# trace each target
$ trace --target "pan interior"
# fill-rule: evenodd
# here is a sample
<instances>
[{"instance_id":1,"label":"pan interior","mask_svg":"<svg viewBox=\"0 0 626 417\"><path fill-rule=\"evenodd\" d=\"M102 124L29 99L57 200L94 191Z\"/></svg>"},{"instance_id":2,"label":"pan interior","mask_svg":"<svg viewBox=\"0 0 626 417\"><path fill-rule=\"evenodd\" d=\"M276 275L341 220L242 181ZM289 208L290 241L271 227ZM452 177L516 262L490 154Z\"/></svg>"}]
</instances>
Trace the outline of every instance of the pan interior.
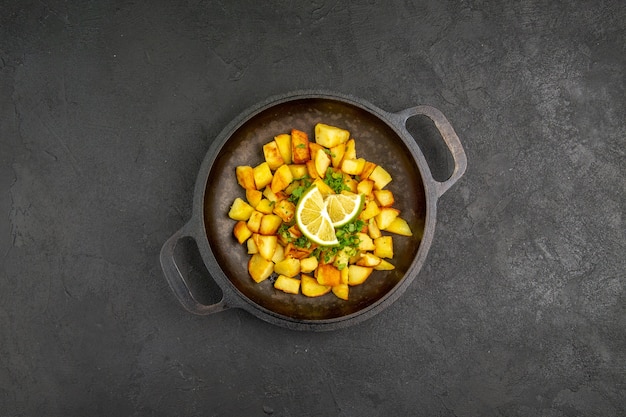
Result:
<instances>
[{"instance_id":1,"label":"pan interior","mask_svg":"<svg viewBox=\"0 0 626 417\"><path fill-rule=\"evenodd\" d=\"M273 105L247 119L242 125L233 132L219 152L209 173L204 198L204 212L206 232L211 249L222 270L239 293L256 305L268 310L273 314L299 320L327 320L341 317L362 311L390 293L397 284L402 280L417 254L425 222L426 206L424 186L417 165L408 148L389 125L371 112L357 105L327 98L301 98ZM240 165L256 166L263 161L262 145L272 140L275 135L291 132L292 127L306 132L313 142L315 124L321 122L349 130L356 141L357 155L382 166L392 175L393 181L387 186L396 196L395 207L401 210L401 216L407 220L414 233L412 237L394 236L394 258L390 261L397 267L391 271L374 271L364 284L350 288L349 301L340 300L331 293L315 298L289 294L274 289L270 280L257 284L249 276L247 270L248 255L245 245L240 245L235 239L232 232L235 222L226 215L235 197L245 198L245 190L237 184L235 168Z\"/></svg>"}]
</instances>

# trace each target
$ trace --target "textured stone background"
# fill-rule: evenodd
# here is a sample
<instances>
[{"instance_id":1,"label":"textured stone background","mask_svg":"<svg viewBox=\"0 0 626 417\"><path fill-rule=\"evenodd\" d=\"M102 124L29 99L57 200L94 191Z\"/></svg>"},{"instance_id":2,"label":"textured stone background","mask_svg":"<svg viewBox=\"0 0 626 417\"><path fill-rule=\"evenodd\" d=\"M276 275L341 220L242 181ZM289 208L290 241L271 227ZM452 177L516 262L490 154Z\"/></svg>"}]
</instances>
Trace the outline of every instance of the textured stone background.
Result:
<instances>
[{"instance_id":1,"label":"textured stone background","mask_svg":"<svg viewBox=\"0 0 626 417\"><path fill-rule=\"evenodd\" d=\"M626 189L625 122L626 4L622 1L264 1L4 1L0 1L0 408L2 416L264 416L622 416L626 414ZM301 88L327 89L360 97L392 112L423 103L444 111L463 142L470 163L464 178L440 199L435 238L423 270L401 299L374 319L344 330L319 334L287 331L235 309L205 318L186 314L169 290L158 263L159 247L190 218L194 180L211 140L236 115L265 97Z\"/></svg>"}]
</instances>

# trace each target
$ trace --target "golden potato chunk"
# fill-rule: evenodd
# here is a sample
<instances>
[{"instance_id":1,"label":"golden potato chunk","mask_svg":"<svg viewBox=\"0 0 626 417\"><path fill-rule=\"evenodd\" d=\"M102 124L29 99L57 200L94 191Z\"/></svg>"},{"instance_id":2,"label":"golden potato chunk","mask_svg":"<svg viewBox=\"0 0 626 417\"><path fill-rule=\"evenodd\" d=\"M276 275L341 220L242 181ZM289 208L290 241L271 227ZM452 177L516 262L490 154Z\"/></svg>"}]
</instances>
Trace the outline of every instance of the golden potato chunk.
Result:
<instances>
[{"instance_id":1,"label":"golden potato chunk","mask_svg":"<svg viewBox=\"0 0 626 417\"><path fill-rule=\"evenodd\" d=\"M290 170L294 179L300 179L304 178L308 176L308 172L306 164L292 164L288 166Z\"/></svg>"},{"instance_id":2,"label":"golden potato chunk","mask_svg":"<svg viewBox=\"0 0 626 417\"><path fill-rule=\"evenodd\" d=\"M230 208L228 215L231 219L238 221L247 221L255 209L247 203L241 198L237 197L234 201Z\"/></svg>"},{"instance_id":3,"label":"golden potato chunk","mask_svg":"<svg viewBox=\"0 0 626 417\"><path fill-rule=\"evenodd\" d=\"M339 168L342 162L345 152L346 146L345 144L341 144L330 148L330 154L332 166L335 168Z\"/></svg>"},{"instance_id":4,"label":"golden potato chunk","mask_svg":"<svg viewBox=\"0 0 626 417\"><path fill-rule=\"evenodd\" d=\"M275 203L271 201L266 198L264 198L256 205L256 210L265 214L272 214Z\"/></svg>"},{"instance_id":5,"label":"golden potato chunk","mask_svg":"<svg viewBox=\"0 0 626 417\"><path fill-rule=\"evenodd\" d=\"M287 134L281 134L274 137L274 141L276 142L279 152L285 164L292 164L291 147L291 135Z\"/></svg>"},{"instance_id":6,"label":"golden potato chunk","mask_svg":"<svg viewBox=\"0 0 626 417\"><path fill-rule=\"evenodd\" d=\"M374 163L366 160L363 170L361 174L361 178L366 179L368 179L371 174L376 167L377 165Z\"/></svg>"},{"instance_id":7,"label":"golden potato chunk","mask_svg":"<svg viewBox=\"0 0 626 417\"><path fill-rule=\"evenodd\" d=\"M389 259L393 258L394 251L393 248L393 241L391 236L382 236L373 240L375 245L374 254L380 258L389 258Z\"/></svg>"},{"instance_id":8,"label":"golden potato chunk","mask_svg":"<svg viewBox=\"0 0 626 417\"><path fill-rule=\"evenodd\" d=\"M264 162L253 168L254 172L254 176L255 186L258 191L262 189L271 183L273 176L269 164L266 162Z\"/></svg>"},{"instance_id":9,"label":"golden potato chunk","mask_svg":"<svg viewBox=\"0 0 626 417\"><path fill-rule=\"evenodd\" d=\"M346 284L338 284L340 285L333 286L332 289L331 289L334 295L343 300L348 300L349 298L349 286Z\"/></svg>"},{"instance_id":10,"label":"golden potato chunk","mask_svg":"<svg viewBox=\"0 0 626 417\"><path fill-rule=\"evenodd\" d=\"M239 184L246 190L251 189L256 189L254 178L254 169L250 166L236 166L236 177Z\"/></svg>"},{"instance_id":11,"label":"golden potato chunk","mask_svg":"<svg viewBox=\"0 0 626 417\"><path fill-rule=\"evenodd\" d=\"M300 260L293 258L286 258L274 264L274 270L277 274L284 275L289 277L293 277L299 274L301 270Z\"/></svg>"},{"instance_id":12,"label":"golden potato chunk","mask_svg":"<svg viewBox=\"0 0 626 417\"><path fill-rule=\"evenodd\" d=\"M268 278L273 272L274 263L266 259L258 253L252 255L248 263L248 271L253 280L258 283Z\"/></svg>"},{"instance_id":13,"label":"golden potato chunk","mask_svg":"<svg viewBox=\"0 0 626 417\"><path fill-rule=\"evenodd\" d=\"M293 176L290 169L288 165L281 165L276 171L271 182L271 189L275 194L283 190L289 186L293 180Z\"/></svg>"},{"instance_id":14,"label":"golden potato chunk","mask_svg":"<svg viewBox=\"0 0 626 417\"><path fill-rule=\"evenodd\" d=\"M276 170L279 167L284 164L284 161L278 147L277 143L273 140L263 145L263 151L265 159L269 166L272 171Z\"/></svg>"},{"instance_id":15,"label":"golden potato chunk","mask_svg":"<svg viewBox=\"0 0 626 417\"><path fill-rule=\"evenodd\" d=\"M395 266L386 260L385 259L381 259L381 261L378 265L373 268L376 270L391 270L395 269Z\"/></svg>"},{"instance_id":16,"label":"golden potato chunk","mask_svg":"<svg viewBox=\"0 0 626 417\"><path fill-rule=\"evenodd\" d=\"M320 285L316 279L308 275L301 275L301 290L302 294L308 297L318 297L326 294L331 291L331 286Z\"/></svg>"},{"instance_id":17,"label":"golden potato chunk","mask_svg":"<svg viewBox=\"0 0 626 417\"><path fill-rule=\"evenodd\" d=\"M407 236L412 236L413 234L408 223L402 217L397 217L386 227L386 231L400 235Z\"/></svg>"},{"instance_id":18,"label":"golden potato chunk","mask_svg":"<svg viewBox=\"0 0 626 417\"><path fill-rule=\"evenodd\" d=\"M353 286L362 284L369 277L373 270L373 268L356 265L350 265L348 268L348 285Z\"/></svg>"},{"instance_id":19,"label":"golden potato chunk","mask_svg":"<svg viewBox=\"0 0 626 417\"><path fill-rule=\"evenodd\" d=\"M263 197L263 195L261 191L255 188L253 189L246 189L246 199L251 206L256 208L256 207Z\"/></svg>"},{"instance_id":20,"label":"golden potato chunk","mask_svg":"<svg viewBox=\"0 0 626 417\"><path fill-rule=\"evenodd\" d=\"M300 280L290 277L283 275L279 275L276 280L274 284L275 288L284 292L292 294L298 294L300 287Z\"/></svg>"},{"instance_id":21,"label":"golden potato chunk","mask_svg":"<svg viewBox=\"0 0 626 417\"><path fill-rule=\"evenodd\" d=\"M323 264L319 265L315 272L315 277L320 285L329 286L333 286L341 284L341 277L339 269L334 266L330 264Z\"/></svg>"},{"instance_id":22,"label":"golden potato chunk","mask_svg":"<svg viewBox=\"0 0 626 417\"><path fill-rule=\"evenodd\" d=\"M277 236L275 235L265 235L257 234L253 233L252 237L253 238L258 249L258 254L268 261L271 261L278 245ZM273 268L273 262L272 264L272 270Z\"/></svg>"},{"instance_id":23,"label":"golden potato chunk","mask_svg":"<svg viewBox=\"0 0 626 417\"><path fill-rule=\"evenodd\" d=\"M384 169L380 166L376 166L367 178L374 181L374 189L380 190L384 188L388 183L392 181L391 175Z\"/></svg>"},{"instance_id":24,"label":"golden potato chunk","mask_svg":"<svg viewBox=\"0 0 626 417\"><path fill-rule=\"evenodd\" d=\"M357 192L366 196L370 195L371 194L373 190L374 183L372 180L366 179L362 179L357 185Z\"/></svg>"},{"instance_id":25,"label":"golden potato chunk","mask_svg":"<svg viewBox=\"0 0 626 417\"><path fill-rule=\"evenodd\" d=\"M295 204L286 199L283 199L276 203L274 208L273 213L277 215L286 223L290 223L295 215L296 208Z\"/></svg>"},{"instance_id":26,"label":"golden potato chunk","mask_svg":"<svg viewBox=\"0 0 626 417\"><path fill-rule=\"evenodd\" d=\"M360 242L359 241L358 249L362 251L371 251L375 249L375 246L373 241L366 233L358 232L357 236Z\"/></svg>"},{"instance_id":27,"label":"golden potato chunk","mask_svg":"<svg viewBox=\"0 0 626 417\"><path fill-rule=\"evenodd\" d=\"M248 227L245 221L238 221L235 225L233 231L234 235L239 243L242 244L252 235L252 232Z\"/></svg>"},{"instance_id":28,"label":"golden potato chunk","mask_svg":"<svg viewBox=\"0 0 626 417\"><path fill-rule=\"evenodd\" d=\"M381 210L375 200L370 200L368 201L367 201L364 208L360 214L360 216L359 216L362 220L367 221L372 218L373 218L379 214Z\"/></svg>"},{"instance_id":29,"label":"golden potato chunk","mask_svg":"<svg viewBox=\"0 0 626 417\"><path fill-rule=\"evenodd\" d=\"M275 235L279 228L283 220L278 216L274 214L264 214L261 220L259 228L259 233L263 235Z\"/></svg>"},{"instance_id":30,"label":"golden potato chunk","mask_svg":"<svg viewBox=\"0 0 626 417\"><path fill-rule=\"evenodd\" d=\"M361 175L366 161L362 158L358 158L356 159L344 159L341 165L341 170L345 173L351 175Z\"/></svg>"},{"instance_id":31,"label":"golden potato chunk","mask_svg":"<svg viewBox=\"0 0 626 417\"><path fill-rule=\"evenodd\" d=\"M347 130L321 123L315 124L315 142L327 148L331 148L338 145L346 143L350 137L350 133Z\"/></svg>"},{"instance_id":32,"label":"golden potato chunk","mask_svg":"<svg viewBox=\"0 0 626 417\"><path fill-rule=\"evenodd\" d=\"M248 218L247 226L252 232L257 233L259 232L261 221L264 215L263 213L255 210L251 215L249 219Z\"/></svg>"},{"instance_id":33,"label":"golden potato chunk","mask_svg":"<svg viewBox=\"0 0 626 417\"><path fill-rule=\"evenodd\" d=\"M349 139L346 143L343 159L344 160L351 159L355 159L357 158L356 149L356 144L354 139Z\"/></svg>"},{"instance_id":34,"label":"golden potato chunk","mask_svg":"<svg viewBox=\"0 0 626 417\"><path fill-rule=\"evenodd\" d=\"M381 260L381 258L375 254L374 254L367 252L366 253L362 253L356 263L356 265L370 267L374 267L380 264Z\"/></svg>"},{"instance_id":35,"label":"golden potato chunk","mask_svg":"<svg viewBox=\"0 0 626 417\"><path fill-rule=\"evenodd\" d=\"M400 211L394 208L388 207L384 207L380 209L380 213L375 217L379 229L384 230L387 228L400 213Z\"/></svg>"},{"instance_id":36,"label":"golden potato chunk","mask_svg":"<svg viewBox=\"0 0 626 417\"><path fill-rule=\"evenodd\" d=\"M328 154L324 150L316 153L315 160L314 158L316 171L320 178L325 178L327 168L331 165L331 160Z\"/></svg>"},{"instance_id":37,"label":"golden potato chunk","mask_svg":"<svg viewBox=\"0 0 626 417\"><path fill-rule=\"evenodd\" d=\"M373 192L374 196L380 207L389 207L393 205L395 201L393 194L390 190L374 190Z\"/></svg>"},{"instance_id":38,"label":"golden potato chunk","mask_svg":"<svg viewBox=\"0 0 626 417\"><path fill-rule=\"evenodd\" d=\"M315 256L311 256L306 258L300 259L300 271L303 273L309 273L314 271L318 266L318 261L316 257Z\"/></svg>"},{"instance_id":39,"label":"golden potato chunk","mask_svg":"<svg viewBox=\"0 0 626 417\"><path fill-rule=\"evenodd\" d=\"M292 145L292 162L295 164L303 164L307 161L311 159L310 155L309 142L308 136L306 133L296 129L292 129L291 133Z\"/></svg>"}]
</instances>

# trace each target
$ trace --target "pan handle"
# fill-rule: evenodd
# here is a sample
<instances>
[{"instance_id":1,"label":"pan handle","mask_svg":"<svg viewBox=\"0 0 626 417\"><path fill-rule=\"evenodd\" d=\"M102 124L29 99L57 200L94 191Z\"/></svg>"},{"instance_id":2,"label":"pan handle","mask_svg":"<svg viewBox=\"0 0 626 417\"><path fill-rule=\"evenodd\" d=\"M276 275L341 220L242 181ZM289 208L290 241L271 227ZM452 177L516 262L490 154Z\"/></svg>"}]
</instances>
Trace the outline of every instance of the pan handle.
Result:
<instances>
[{"instance_id":1,"label":"pan handle","mask_svg":"<svg viewBox=\"0 0 626 417\"><path fill-rule=\"evenodd\" d=\"M425 105L419 105L402 111L396 114L401 118L402 125L406 128L406 123L409 118L420 115L424 115L433 121L441 136L448 148L453 158L454 164L454 169L450 177L446 180L442 182L433 179L436 185L438 196L442 195L455 183L462 177L467 167L467 158L465 152L457 135L452 126L442 112L433 107Z\"/></svg>"},{"instance_id":2,"label":"pan handle","mask_svg":"<svg viewBox=\"0 0 626 417\"><path fill-rule=\"evenodd\" d=\"M160 253L160 262L166 279L171 289L179 301L185 309L194 314L201 315L206 315L219 312L229 308L227 304L223 293L220 301L214 304L208 305L203 304L197 301L192 292L188 283L176 261L174 254L177 245L180 240L186 237L195 238L193 235L191 222L189 222L169 238L164 244Z\"/></svg>"}]
</instances>

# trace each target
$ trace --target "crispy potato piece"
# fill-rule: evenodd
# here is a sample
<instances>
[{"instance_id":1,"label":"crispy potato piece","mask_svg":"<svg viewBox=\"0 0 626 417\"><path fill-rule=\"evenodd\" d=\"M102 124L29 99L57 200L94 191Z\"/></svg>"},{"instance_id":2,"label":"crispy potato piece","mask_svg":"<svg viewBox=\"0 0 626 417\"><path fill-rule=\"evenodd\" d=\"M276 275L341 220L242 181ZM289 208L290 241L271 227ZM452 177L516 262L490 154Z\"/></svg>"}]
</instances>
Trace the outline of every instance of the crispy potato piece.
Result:
<instances>
[{"instance_id":1,"label":"crispy potato piece","mask_svg":"<svg viewBox=\"0 0 626 417\"><path fill-rule=\"evenodd\" d=\"M412 236L413 234L408 223L402 217L397 217L386 227L385 231L393 233L404 236Z\"/></svg>"},{"instance_id":2,"label":"crispy potato piece","mask_svg":"<svg viewBox=\"0 0 626 417\"><path fill-rule=\"evenodd\" d=\"M320 285L329 286L333 286L341 284L341 277L339 269L330 264L322 264L318 266L315 272L315 277Z\"/></svg>"},{"instance_id":3,"label":"crispy potato piece","mask_svg":"<svg viewBox=\"0 0 626 417\"><path fill-rule=\"evenodd\" d=\"M246 241L247 247L247 253L249 254L253 254L258 253L258 249L255 242L254 243L254 239L249 239Z\"/></svg>"},{"instance_id":4,"label":"crispy potato piece","mask_svg":"<svg viewBox=\"0 0 626 417\"><path fill-rule=\"evenodd\" d=\"M373 268L356 265L350 265L348 268L348 285L353 286L362 284L369 277L373 270Z\"/></svg>"},{"instance_id":5,"label":"crispy potato piece","mask_svg":"<svg viewBox=\"0 0 626 417\"><path fill-rule=\"evenodd\" d=\"M370 179L374 181L374 189L380 190L384 188L388 183L392 181L391 175L384 169L380 166L376 166L368 177Z\"/></svg>"},{"instance_id":6,"label":"crispy potato piece","mask_svg":"<svg viewBox=\"0 0 626 417\"><path fill-rule=\"evenodd\" d=\"M351 176L344 173L343 177L343 181L350 191L354 193L358 193L358 182L353 178Z\"/></svg>"},{"instance_id":7,"label":"crispy potato piece","mask_svg":"<svg viewBox=\"0 0 626 417\"><path fill-rule=\"evenodd\" d=\"M395 266L389 262L384 259L381 259L381 261L378 265L373 268L376 270L383 270L383 271L387 270L391 270L395 269Z\"/></svg>"},{"instance_id":8,"label":"crispy potato piece","mask_svg":"<svg viewBox=\"0 0 626 417\"><path fill-rule=\"evenodd\" d=\"M372 172L376 167L377 165L374 163L370 161L366 161L363 170L361 174L361 178L366 179L368 179Z\"/></svg>"},{"instance_id":9,"label":"crispy potato piece","mask_svg":"<svg viewBox=\"0 0 626 417\"><path fill-rule=\"evenodd\" d=\"M258 283L266 279L272 274L274 265L272 261L266 259L258 253L252 255L248 263L248 271L253 280Z\"/></svg>"},{"instance_id":10,"label":"crispy potato piece","mask_svg":"<svg viewBox=\"0 0 626 417\"><path fill-rule=\"evenodd\" d=\"M325 148L322 146L314 142L309 142L309 144L310 156L311 160L315 160L315 159L317 155L318 151L324 151Z\"/></svg>"},{"instance_id":11,"label":"crispy potato piece","mask_svg":"<svg viewBox=\"0 0 626 417\"><path fill-rule=\"evenodd\" d=\"M278 197L276 193L273 191L272 190L270 185L268 185L264 188L263 192L263 196L269 200L270 201L276 203L274 202L278 201Z\"/></svg>"},{"instance_id":12,"label":"crispy potato piece","mask_svg":"<svg viewBox=\"0 0 626 417\"><path fill-rule=\"evenodd\" d=\"M367 231L368 235L373 239L375 239L381 236L382 236L382 234L376 222L375 218L371 218L368 220Z\"/></svg>"},{"instance_id":13,"label":"crispy potato piece","mask_svg":"<svg viewBox=\"0 0 626 417\"><path fill-rule=\"evenodd\" d=\"M395 201L392 191L388 190L375 190L374 189L373 194L380 207L389 207L393 205Z\"/></svg>"},{"instance_id":14,"label":"crispy potato piece","mask_svg":"<svg viewBox=\"0 0 626 417\"><path fill-rule=\"evenodd\" d=\"M263 235L275 235L279 228L282 223L282 219L278 215L272 214L264 214L261 220L259 228L259 233Z\"/></svg>"},{"instance_id":15,"label":"crispy potato piece","mask_svg":"<svg viewBox=\"0 0 626 417\"><path fill-rule=\"evenodd\" d=\"M249 219L248 218L247 226L252 232L257 233L259 232L261 221L264 215L263 213L256 210L251 214L251 215Z\"/></svg>"},{"instance_id":16,"label":"crispy potato piece","mask_svg":"<svg viewBox=\"0 0 626 417\"><path fill-rule=\"evenodd\" d=\"M260 256L269 261L272 259L278 245L277 236L275 235L265 235L257 234L253 233L252 238L254 240L259 252ZM272 264L272 271L273 269L273 262Z\"/></svg>"},{"instance_id":17,"label":"crispy potato piece","mask_svg":"<svg viewBox=\"0 0 626 417\"><path fill-rule=\"evenodd\" d=\"M331 160L328 154L324 150L316 153L315 160L314 158L316 171L320 178L325 178L327 168L331 165Z\"/></svg>"},{"instance_id":18,"label":"crispy potato piece","mask_svg":"<svg viewBox=\"0 0 626 417\"><path fill-rule=\"evenodd\" d=\"M283 275L279 275L274 283L274 287L279 290L292 294L299 294L300 286L300 280L290 277Z\"/></svg>"},{"instance_id":19,"label":"crispy potato piece","mask_svg":"<svg viewBox=\"0 0 626 417\"><path fill-rule=\"evenodd\" d=\"M288 257L278 262L274 266L274 271L278 274L284 275L289 277L293 277L299 274L301 269L300 260L293 258Z\"/></svg>"},{"instance_id":20,"label":"crispy potato piece","mask_svg":"<svg viewBox=\"0 0 626 417\"><path fill-rule=\"evenodd\" d=\"M346 284L338 284L340 285L333 286L331 289L334 295L343 300L348 300L349 298L349 286Z\"/></svg>"},{"instance_id":21,"label":"crispy potato piece","mask_svg":"<svg viewBox=\"0 0 626 417\"><path fill-rule=\"evenodd\" d=\"M274 141L276 142L279 152L285 164L292 164L291 147L291 135L287 134L281 134L274 137Z\"/></svg>"},{"instance_id":22,"label":"crispy potato piece","mask_svg":"<svg viewBox=\"0 0 626 417\"><path fill-rule=\"evenodd\" d=\"M377 224L380 230L385 230L400 213L400 211L394 208L390 207L384 207L380 209L380 213L375 217Z\"/></svg>"},{"instance_id":23,"label":"crispy potato piece","mask_svg":"<svg viewBox=\"0 0 626 417\"><path fill-rule=\"evenodd\" d=\"M346 145L342 143L338 145L331 148L330 149L330 154L332 165L335 168L339 168L342 162L345 153Z\"/></svg>"},{"instance_id":24,"label":"crispy potato piece","mask_svg":"<svg viewBox=\"0 0 626 417\"><path fill-rule=\"evenodd\" d=\"M288 257L286 256L292 257L298 259L302 259L306 258L310 256L313 250L312 248L301 248L297 247L292 243L288 243L285 247L285 256Z\"/></svg>"},{"instance_id":25,"label":"crispy potato piece","mask_svg":"<svg viewBox=\"0 0 626 417\"><path fill-rule=\"evenodd\" d=\"M394 251L393 250L393 241L391 236L382 236L373 240L375 245L374 254L380 258L389 258L389 259L393 258Z\"/></svg>"},{"instance_id":26,"label":"crispy potato piece","mask_svg":"<svg viewBox=\"0 0 626 417\"><path fill-rule=\"evenodd\" d=\"M286 199L283 199L278 202L273 209L273 213L277 215L286 223L290 223L295 215L296 208L295 204Z\"/></svg>"},{"instance_id":27,"label":"crispy potato piece","mask_svg":"<svg viewBox=\"0 0 626 417\"><path fill-rule=\"evenodd\" d=\"M254 172L254 176L255 186L257 190L261 190L271 183L273 176L269 164L266 162L264 162L253 168Z\"/></svg>"},{"instance_id":28,"label":"crispy potato piece","mask_svg":"<svg viewBox=\"0 0 626 417\"><path fill-rule=\"evenodd\" d=\"M357 192L366 196L372 194L374 183L372 180L366 179L362 179L357 185Z\"/></svg>"},{"instance_id":29,"label":"crispy potato piece","mask_svg":"<svg viewBox=\"0 0 626 417\"><path fill-rule=\"evenodd\" d=\"M371 200L367 201L364 208L360 214L360 218L365 221L367 221L372 218L373 218L379 214L381 210L375 200Z\"/></svg>"},{"instance_id":30,"label":"crispy potato piece","mask_svg":"<svg viewBox=\"0 0 626 417\"><path fill-rule=\"evenodd\" d=\"M360 232L356 234L359 240L360 240L359 244L358 249L362 251L371 251L375 249L375 246L373 241L366 233Z\"/></svg>"},{"instance_id":31,"label":"crispy potato piece","mask_svg":"<svg viewBox=\"0 0 626 417\"><path fill-rule=\"evenodd\" d=\"M254 189L246 189L246 199L251 206L256 208L256 207L263 197L262 191Z\"/></svg>"},{"instance_id":32,"label":"crispy potato piece","mask_svg":"<svg viewBox=\"0 0 626 417\"><path fill-rule=\"evenodd\" d=\"M361 175L362 172L365 165L365 159L361 158L355 159L344 159L341 165L341 170L345 173L351 175Z\"/></svg>"},{"instance_id":33,"label":"crispy potato piece","mask_svg":"<svg viewBox=\"0 0 626 417\"><path fill-rule=\"evenodd\" d=\"M314 271L318 266L318 261L316 257L312 256L306 258L300 259L300 271L303 273L310 273Z\"/></svg>"},{"instance_id":34,"label":"crispy potato piece","mask_svg":"<svg viewBox=\"0 0 626 417\"><path fill-rule=\"evenodd\" d=\"M248 227L245 221L238 221L235 225L233 231L234 234L237 240L240 244L243 244L252 234L252 232Z\"/></svg>"},{"instance_id":35,"label":"crispy potato piece","mask_svg":"<svg viewBox=\"0 0 626 417\"><path fill-rule=\"evenodd\" d=\"M331 291L331 287L329 286L320 285L315 278L308 275L303 274L300 279L301 283L301 290L302 294L308 297L316 297L324 295Z\"/></svg>"},{"instance_id":36,"label":"crispy potato piece","mask_svg":"<svg viewBox=\"0 0 626 417\"><path fill-rule=\"evenodd\" d=\"M241 198L237 197L234 201L230 208L228 215L232 219L238 221L247 221L255 209Z\"/></svg>"},{"instance_id":37,"label":"crispy potato piece","mask_svg":"<svg viewBox=\"0 0 626 417\"><path fill-rule=\"evenodd\" d=\"M349 140L350 136L350 131L337 127L321 123L316 124L314 129L315 133L315 142L327 148L331 148L338 145L343 144Z\"/></svg>"},{"instance_id":38,"label":"crispy potato piece","mask_svg":"<svg viewBox=\"0 0 626 417\"><path fill-rule=\"evenodd\" d=\"M271 201L266 198L264 198L256 205L256 210L261 212L265 214L272 214L275 203Z\"/></svg>"},{"instance_id":39,"label":"crispy potato piece","mask_svg":"<svg viewBox=\"0 0 626 417\"><path fill-rule=\"evenodd\" d=\"M381 258L375 254L373 254L369 252L364 252L366 253L362 253L356 263L356 265L370 267L374 267L380 264L381 262Z\"/></svg>"},{"instance_id":40,"label":"crispy potato piece","mask_svg":"<svg viewBox=\"0 0 626 417\"><path fill-rule=\"evenodd\" d=\"M285 250L283 246L284 245L278 244L277 245L271 260L276 264L284 259L285 259Z\"/></svg>"},{"instance_id":41,"label":"crispy potato piece","mask_svg":"<svg viewBox=\"0 0 626 417\"><path fill-rule=\"evenodd\" d=\"M256 189L254 178L254 169L250 166L236 166L236 177L239 184L246 190L251 189Z\"/></svg>"},{"instance_id":42,"label":"crispy potato piece","mask_svg":"<svg viewBox=\"0 0 626 417\"><path fill-rule=\"evenodd\" d=\"M322 179L319 178L314 181L313 180L313 185L317 186L322 195L325 197L331 194L334 194L334 191L325 183L324 183Z\"/></svg>"},{"instance_id":43,"label":"crispy potato piece","mask_svg":"<svg viewBox=\"0 0 626 417\"><path fill-rule=\"evenodd\" d=\"M307 169L307 176L313 179L315 179L319 178L319 175L316 168L314 160L310 160L305 163L305 165Z\"/></svg>"},{"instance_id":44,"label":"crispy potato piece","mask_svg":"<svg viewBox=\"0 0 626 417\"><path fill-rule=\"evenodd\" d=\"M311 159L310 155L309 142L308 136L306 133L296 129L292 129L291 133L292 145L292 162L296 164L303 164L307 161Z\"/></svg>"},{"instance_id":45,"label":"crispy potato piece","mask_svg":"<svg viewBox=\"0 0 626 417\"><path fill-rule=\"evenodd\" d=\"M349 139L346 143L345 150L343 158L343 160L352 159L357 159L355 139Z\"/></svg>"},{"instance_id":46,"label":"crispy potato piece","mask_svg":"<svg viewBox=\"0 0 626 417\"><path fill-rule=\"evenodd\" d=\"M275 194L285 189L293 180L293 176L290 169L289 169L288 165L281 165L275 172L271 182L271 189Z\"/></svg>"},{"instance_id":47,"label":"crispy potato piece","mask_svg":"<svg viewBox=\"0 0 626 417\"><path fill-rule=\"evenodd\" d=\"M276 170L279 167L285 163L283 159L277 144L273 139L271 142L266 143L263 147L263 151L265 159L269 166L272 171Z\"/></svg>"},{"instance_id":48,"label":"crispy potato piece","mask_svg":"<svg viewBox=\"0 0 626 417\"><path fill-rule=\"evenodd\" d=\"M293 164L289 165L289 167L290 171L291 170L293 178L296 179L300 179L304 178L308 176L308 170L306 164Z\"/></svg>"}]
</instances>

